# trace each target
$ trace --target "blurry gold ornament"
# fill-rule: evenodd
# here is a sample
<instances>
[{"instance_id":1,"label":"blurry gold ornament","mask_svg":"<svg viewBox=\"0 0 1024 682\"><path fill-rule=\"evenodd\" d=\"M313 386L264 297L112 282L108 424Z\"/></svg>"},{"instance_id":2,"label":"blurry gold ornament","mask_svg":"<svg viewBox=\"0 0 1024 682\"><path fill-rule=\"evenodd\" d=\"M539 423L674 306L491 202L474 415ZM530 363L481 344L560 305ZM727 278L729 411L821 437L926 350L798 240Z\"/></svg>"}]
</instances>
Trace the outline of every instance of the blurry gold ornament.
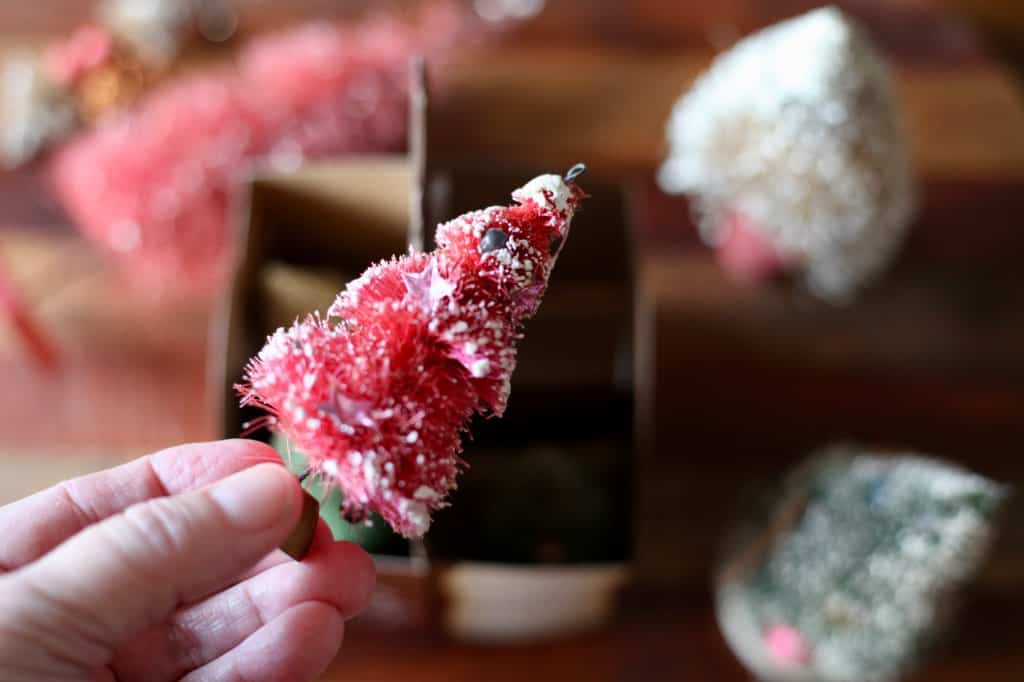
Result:
<instances>
[{"instance_id":1,"label":"blurry gold ornament","mask_svg":"<svg viewBox=\"0 0 1024 682\"><path fill-rule=\"evenodd\" d=\"M159 76L158 72L146 69L140 61L124 54L116 56L107 63L85 75L74 87L74 92L80 117L84 123L91 124L109 112L122 109L134 103Z\"/></svg>"}]
</instances>

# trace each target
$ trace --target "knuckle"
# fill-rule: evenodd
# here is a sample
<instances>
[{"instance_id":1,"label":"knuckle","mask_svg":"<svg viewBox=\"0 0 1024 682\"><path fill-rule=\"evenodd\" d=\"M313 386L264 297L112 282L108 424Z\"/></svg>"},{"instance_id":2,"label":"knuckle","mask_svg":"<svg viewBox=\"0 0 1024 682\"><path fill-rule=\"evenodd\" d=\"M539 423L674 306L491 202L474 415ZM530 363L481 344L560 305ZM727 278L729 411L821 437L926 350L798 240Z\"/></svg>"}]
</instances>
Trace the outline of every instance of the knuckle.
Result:
<instances>
[{"instance_id":1,"label":"knuckle","mask_svg":"<svg viewBox=\"0 0 1024 682\"><path fill-rule=\"evenodd\" d=\"M148 549L155 549L163 553L173 553L187 550L190 522L170 499L162 498L131 507L124 512L124 520L129 528L130 535L127 539Z\"/></svg>"},{"instance_id":2,"label":"knuckle","mask_svg":"<svg viewBox=\"0 0 1024 682\"><path fill-rule=\"evenodd\" d=\"M89 617L74 595L69 595L40 584L31 571L15 576L6 576L0 580L0 603L5 605L0 611L0 670L8 670L13 663L45 665L47 660L59 660L76 669L88 670L93 662L103 660L111 651L103 626ZM26 675L23 679L38 679L37 675Z\"/></svg>"},{"instance_id":3,"label":"knuckle","mask_svg":"<svg viewBox=\"0 0 1024 682\"><path fill-rule=\"evenodd\" d=\"M194 629L184 624L172 622L168 627L167 640L171 650L175 666L180 670L192 670L200 667L207 661L209 654L205 643Z\"/></svg>"},{"instance_id":4,"label":"knuckle","mask_svg":"<svg viewBox=\"0 0 1024 682\"><path fill-rule=\"evenodd\" d=\"M79 491L79 484L73 479L60 482L56 487L62 497L73 515L79 528L84 528L96 522L98 518L98 516L88 503L87 498L81 495Z\"/></svg>"},{"instance_id":5,"label":"knuckle","mask_svg":"<svg viewBox=\"0 0 1024 682\"><path fill-rule=\"evenodd\" d=\"M180 556L192 552L201 541L204 528L212 523L219 524L216 507L203 495L194 495L187 499L167 497L154 499L128 508L123 514L121 528L111 529L114 541L130 552L145 552L149 556Z\"/></svg>"}]
</instances>

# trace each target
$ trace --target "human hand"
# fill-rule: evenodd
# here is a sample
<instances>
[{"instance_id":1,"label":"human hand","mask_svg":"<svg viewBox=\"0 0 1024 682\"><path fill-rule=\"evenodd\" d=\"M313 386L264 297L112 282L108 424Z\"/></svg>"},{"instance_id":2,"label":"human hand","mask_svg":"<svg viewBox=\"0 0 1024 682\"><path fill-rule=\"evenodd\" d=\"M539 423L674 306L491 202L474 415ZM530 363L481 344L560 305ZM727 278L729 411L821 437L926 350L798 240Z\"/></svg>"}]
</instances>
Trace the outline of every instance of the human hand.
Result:
<instances>
[{"instance_id":1,"label":"human hand","mask_svg":"<svg viewBox=\"0 0 1024 682\"><path fill-rule=\"evenodd\" d=\"M251 441L238 440L176 447L103 472L68 481L0 509L0 680L218 680L309 680L317 677L337 654L346 620L365 608L374 583L374 568L369 556L354 544L334 542L322 521L308 557L298 564L276 549L298 522L303 496L297 482L267 446Z\"/></svg>"}]
</instances>

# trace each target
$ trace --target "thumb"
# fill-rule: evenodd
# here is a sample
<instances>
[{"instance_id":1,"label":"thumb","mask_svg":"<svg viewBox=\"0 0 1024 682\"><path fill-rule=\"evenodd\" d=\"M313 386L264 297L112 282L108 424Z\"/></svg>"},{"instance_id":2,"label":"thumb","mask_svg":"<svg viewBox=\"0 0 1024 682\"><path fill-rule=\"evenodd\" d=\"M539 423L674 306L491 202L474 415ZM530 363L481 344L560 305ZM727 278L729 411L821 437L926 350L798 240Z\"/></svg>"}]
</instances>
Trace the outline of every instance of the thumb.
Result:
<instances>
[{"instance_id":1,"label":"thumb","mask_svg":"<svg viewBox=\"0 0 1024 682\"><path fill-rule=\"evenodd\" d=\"M211 487L171 497L157 498L137 505L79 533L35 563L7 576L10 580L5 607L7 616L20 623L20 628L56 635L69 658L88 666L105 665L117 646L145 627L160 622L181 604L193 602L226 586L282 542L297 522L302 504L300 488L295 478L279 465L262 464L225 479Z\"/></svg>"}]
</instances>

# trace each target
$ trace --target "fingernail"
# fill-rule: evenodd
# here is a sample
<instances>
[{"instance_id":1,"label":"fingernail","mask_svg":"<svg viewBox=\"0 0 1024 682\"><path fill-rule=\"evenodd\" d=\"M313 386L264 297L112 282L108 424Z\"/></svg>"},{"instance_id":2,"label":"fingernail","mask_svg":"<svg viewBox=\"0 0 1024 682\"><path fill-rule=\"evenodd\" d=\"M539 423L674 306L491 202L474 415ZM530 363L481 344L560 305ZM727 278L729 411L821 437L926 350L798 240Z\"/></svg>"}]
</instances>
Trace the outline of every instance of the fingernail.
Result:
<instances>
[{"instance_id":1,"label":"fingernail","mask_svg":"<svg viewBox=\"0 0 1024 682\"><path fill-rule=\"evenodd\" d=\"M219 505L232 524L241 530L252 531L266 530L279 523L286 517L290 518L293 514L292 509L298 510L297 494L298 484L294 477L278 464L261 464L231 476L217 483L210 491L211 498Z\"/></svg>"}]
</instances>

